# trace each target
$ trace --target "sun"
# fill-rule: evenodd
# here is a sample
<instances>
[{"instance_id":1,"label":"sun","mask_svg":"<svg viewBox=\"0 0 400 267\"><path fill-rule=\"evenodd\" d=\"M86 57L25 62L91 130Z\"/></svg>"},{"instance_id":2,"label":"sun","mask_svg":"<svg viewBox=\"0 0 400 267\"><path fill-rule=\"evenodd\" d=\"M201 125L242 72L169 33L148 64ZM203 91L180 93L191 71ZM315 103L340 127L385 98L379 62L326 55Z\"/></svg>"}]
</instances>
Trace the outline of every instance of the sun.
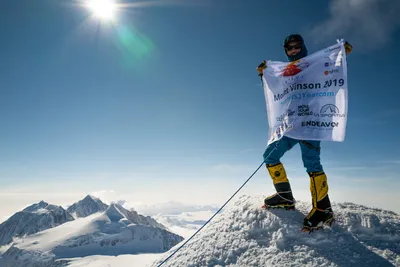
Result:
<instances>
[{"instance_id":1,"label":"sun","mask_svg":"<svg viewBox=\"0 0 400 267\"><path fill-rule=\"evenodd\" d=\"M94 16L103 21L111 21L115 19L117 11L117 5L115 1L111 0L89 0L86 4L86 5L93 14Z\"/></svg>"}]
</instances>

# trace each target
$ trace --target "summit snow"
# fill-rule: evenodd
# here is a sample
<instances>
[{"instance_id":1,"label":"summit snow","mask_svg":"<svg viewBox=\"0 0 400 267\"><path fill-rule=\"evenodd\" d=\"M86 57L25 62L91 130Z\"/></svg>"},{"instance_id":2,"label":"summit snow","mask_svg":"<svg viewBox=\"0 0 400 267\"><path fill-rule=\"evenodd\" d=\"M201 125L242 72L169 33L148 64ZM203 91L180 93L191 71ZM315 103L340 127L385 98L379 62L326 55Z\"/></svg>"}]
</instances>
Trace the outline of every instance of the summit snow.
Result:
<instances>
[{"instance_id":1,"label":"summit snow","mask_svg":"<svg viewBox=\"0 0 400 267\"><path fill-rule=\"evenodd\" d=\"M309 203L297 202L295 211L275 210L266 211L260 208L264 198L260 196L255 197L243 196L220 214L185 246L166 262L165 266L244 266L316 266L400 266L400 216L394 212L362 206L350 203L333 204L336 220L332 227L316 231L310 234L301 232L303 220L312 207ZM177 248L170 251L151 266L156 267Z\"/></svg>"}]
</instances>

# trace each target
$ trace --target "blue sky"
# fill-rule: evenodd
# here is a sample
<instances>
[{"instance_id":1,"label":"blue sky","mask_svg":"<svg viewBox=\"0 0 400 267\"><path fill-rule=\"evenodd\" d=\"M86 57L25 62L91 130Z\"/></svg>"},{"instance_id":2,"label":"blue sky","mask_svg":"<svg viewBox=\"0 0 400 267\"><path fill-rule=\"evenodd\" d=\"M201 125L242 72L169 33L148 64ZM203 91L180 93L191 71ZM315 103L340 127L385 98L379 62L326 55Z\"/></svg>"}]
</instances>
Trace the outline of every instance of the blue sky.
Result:
<instances>
[{"instance_id":1,"label":"blue sky","mask_svg":"<svg viewBox=\"0 0 400 267\"><path fill-rule=\"evenodd\" d=\"M400 163L398 65L400 61L397 46L400 41L399 3L395 0L377 1L250 1L146 1L153 4L121 9L115 25L101 23L90 15L89 11L72 1L51 0L31 1L15 0L0 2L0 198L16 208L41 199L63 202L74 201L89 192L111 192L109 196L147 203L174 200L185 202L222 204L241 184L261 162L267 139L268 126L263 90L254 68L264 59L287 61L282 47L283 38L292 33L302 34L311 53L335 43L337 38L345 38L355 47L348 59L349 91L349 110L346 139L344 143L326 142L322 143L322 163L327 174L333 202L351 201L395 210L398 198ZM301 161L300 151L297 146L282 158L298 196L309 201L308 178ZM272 182L263 168L242 193L272 193Z\"/></svg>"}]
</instances>

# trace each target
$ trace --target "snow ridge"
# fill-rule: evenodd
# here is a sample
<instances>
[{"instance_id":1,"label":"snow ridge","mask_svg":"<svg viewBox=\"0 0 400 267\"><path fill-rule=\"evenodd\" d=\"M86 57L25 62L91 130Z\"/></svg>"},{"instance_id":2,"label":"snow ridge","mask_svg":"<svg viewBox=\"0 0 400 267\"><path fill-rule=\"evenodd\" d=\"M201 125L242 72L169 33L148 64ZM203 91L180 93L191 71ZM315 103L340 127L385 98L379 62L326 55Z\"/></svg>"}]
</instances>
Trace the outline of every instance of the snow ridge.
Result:
<instances>
[{"instance_id":1,"label":"snow ridge","mask_svg":"<svg viewBox=\"0 0 400 267\"><path fill-rule=\"evenodd\" d=\"M327 228L309 234L300 232L303 220L311 208L308 203L300 202L296 203L296 211L273 210L269 211L261 210L260 205L264 197L259 196L255 197L242 196L231 208L222 212L190 242L173 256L164 266L176 266L328 266L400 266L400 216L393 212L361 206L350 203L334 204L333 208L335 212L336 221L332 228ZM152 266L158 266L166 256L156 262Z\"/></svg>"},{"instance_id":2,"label":"snow ridge","mask_svg":"<svg viewBox=\"0 0 400 267\"><path fill-rule=\"evenodd\" d=\"M60 206L51 205L43 201L34 204L15 214L6 221L0 224L0 246L12 242L14 237L21 237L39 232L47 229L52 228L74 219L69 213Z\"/></svg>"},{"instance_id":3,"label":"snow ridge","mask_svg":"<svg viewBox=\"0 0 400 267\"><path fill-rule=\"evenodd\" d=\"M135 224L139 224L153 227L162 229L167 230L167 228L163 225L159 223L155 220L152 217L148 216L139 215L137 211L131 210L127 210L120 205L118 204L112 204L113 207L114 205L116 209L120 211L123 215L124 216L133 223Z\"/></svg>"},{"instance_id":4,"label":"snow ridge","mask_svg":"<svg viewBox=\"0 0 400 267\"><path fill-rule=\"evenodd\" d=\"M75 203L69 207L68 207L67 211L76 218L86 217L92 214L105 211L108 207L108 205L104 204L100 199L87 195L85 198Z\"/></svg>"}]
</instances>

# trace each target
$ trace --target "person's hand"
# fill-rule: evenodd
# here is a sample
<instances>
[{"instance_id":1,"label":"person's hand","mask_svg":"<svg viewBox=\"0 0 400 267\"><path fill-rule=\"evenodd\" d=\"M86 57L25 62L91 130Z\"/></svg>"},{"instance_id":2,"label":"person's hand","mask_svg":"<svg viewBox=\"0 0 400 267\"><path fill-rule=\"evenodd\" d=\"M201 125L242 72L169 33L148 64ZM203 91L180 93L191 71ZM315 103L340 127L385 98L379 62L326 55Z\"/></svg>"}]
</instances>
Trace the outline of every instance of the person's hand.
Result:
<instances>
[{"instance_id":1,"label":"person's hand","mask_svg":"<svg viewBox=\"0 0 400 267\"><path fill-rule=\"evenodd\" d=\"M352 51L353 47L346 41L344 45L346 53L347 54L348 54Z\"/></svg>"},{"instance_id":2,"label":"person's hand","mask_svg":"<svg viewBox=\"0 0 400 267\"><path fill-rule=\"evenodd\" d=\"M264 61L266 60L262 61L262 63L258 65L257 69L258 73L258 76L262 76L263 75L263 71L266 67L267 69L266 61Z\"/></svg>"}]
</instances>

